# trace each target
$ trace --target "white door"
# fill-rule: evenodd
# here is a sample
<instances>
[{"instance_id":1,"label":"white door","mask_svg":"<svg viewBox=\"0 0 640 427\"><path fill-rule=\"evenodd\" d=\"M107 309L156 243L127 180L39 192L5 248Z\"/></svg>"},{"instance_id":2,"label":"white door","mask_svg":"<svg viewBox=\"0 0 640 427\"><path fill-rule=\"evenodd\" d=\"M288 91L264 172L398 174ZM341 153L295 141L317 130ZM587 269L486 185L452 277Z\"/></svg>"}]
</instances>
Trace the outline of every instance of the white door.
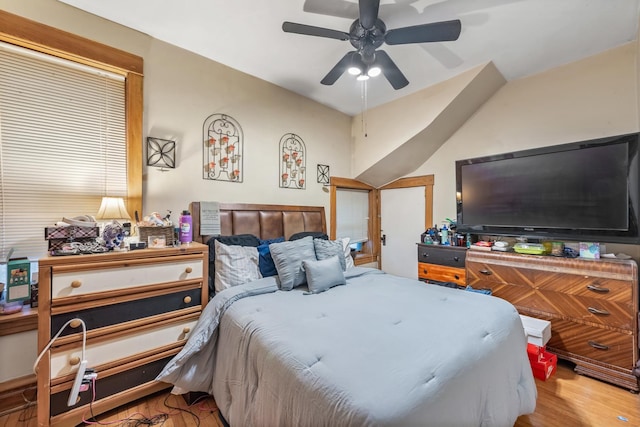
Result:
<instances>
[{"instance_id":1,"label":"white door","mask_svg":"<svg viewBox=\"0 0 640 427\"><path fill-rule=\"evenodd\" d=\"M381 244L381 270L398 276L417 279L418 275L417 268L417 252L416 243L420 241L420 236L425 230L425 187L411 187L409 188L388 189L380 191L381 217L381 236L384 236L384 240Z\"/></svg>"}]
</instances>

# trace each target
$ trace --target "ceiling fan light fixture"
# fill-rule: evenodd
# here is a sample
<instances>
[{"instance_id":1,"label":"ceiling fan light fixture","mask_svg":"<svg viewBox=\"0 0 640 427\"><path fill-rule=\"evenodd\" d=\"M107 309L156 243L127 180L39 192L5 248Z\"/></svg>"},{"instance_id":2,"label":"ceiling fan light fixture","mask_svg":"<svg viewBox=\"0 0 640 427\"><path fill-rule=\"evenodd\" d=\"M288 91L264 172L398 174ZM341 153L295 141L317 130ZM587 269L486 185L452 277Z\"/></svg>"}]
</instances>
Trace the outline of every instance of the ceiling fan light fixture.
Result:
<instances>
[{"instance_id":1,"label":"ceiling fan light fixture","mask_svg":"<svg viewBox=\"0 0 640 427\"><path fill-rule=\"evenodd\" d=\"M370 78L369 75L365 74L360 74L357 78L358 81L365 81L369 79Z\"/></svg>"},{"instance_id":2,"label":"ceiling fan light fixture","mask_svg":"<svg viewBox=\"0 0 640 427\"><path fill-rule=\"evenodd\" d=\"M377 66L373 66L368 69L367 74L370 77L376 77L381 74L381 68Z\"/></svg>"},{"instance_id":3,"label":"ceiling fan light fixture","mask_svg":"<svg viewBox=\"0 0 640 427\"><path fill-rule=\"evenodd\" d=\"M361 74L362 72L361 68L358 67L354 65L354 66L349 67L347 71L348 71L349 74L352 75L356 76Z\"/></svg>"}]
</instances>

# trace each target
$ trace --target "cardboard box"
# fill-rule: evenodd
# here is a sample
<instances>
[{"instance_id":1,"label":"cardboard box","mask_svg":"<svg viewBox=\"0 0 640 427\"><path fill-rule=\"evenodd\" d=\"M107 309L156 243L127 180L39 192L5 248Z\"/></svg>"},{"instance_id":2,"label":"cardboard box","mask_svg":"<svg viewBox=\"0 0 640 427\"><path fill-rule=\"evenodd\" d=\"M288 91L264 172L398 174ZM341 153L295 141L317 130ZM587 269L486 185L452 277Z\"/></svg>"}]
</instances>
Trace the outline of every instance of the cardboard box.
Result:
<instances>
[{"instance_id":1,"label":"cardboard box","mask_svg":"<svg viewBox=\"0 0 640 427\"><path fill-rule=\"evenodd\" d=\"M520 316L527 339L528 343L538 346L544 347L551 337L551 323L548 321L521 315Z\"/></svg>"},{"instance_id":2,"label":"cardboard box","mask_svg":"<svg viewBox=\"0 0 640 427\"><path fill-rule=\"evenodd\" d=\"M600 259L600 250L599 243L595 242L580 242L579 247L579 254L580 258L595 259Z\"/></svg>"}]
</instances>

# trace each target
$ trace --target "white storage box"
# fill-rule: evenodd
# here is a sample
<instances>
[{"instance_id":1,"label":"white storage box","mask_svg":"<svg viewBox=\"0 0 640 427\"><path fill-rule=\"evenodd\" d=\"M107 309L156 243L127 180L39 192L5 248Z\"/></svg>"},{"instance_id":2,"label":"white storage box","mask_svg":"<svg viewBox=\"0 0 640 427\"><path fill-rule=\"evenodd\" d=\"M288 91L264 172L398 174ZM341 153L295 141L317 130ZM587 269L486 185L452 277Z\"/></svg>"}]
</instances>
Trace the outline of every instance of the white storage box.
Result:
<instances>
[{"instance_id":1,"label":"white storage box","mask_svg":"<svg viewBox=\"0 0 640 427\"><path fill-rule=\"evenodd\" d=\"M537 346L544 347L551 337L551 325L549 321L543 320L522 315L520 316L528 342Z\"/></svg>"}]
</instances>

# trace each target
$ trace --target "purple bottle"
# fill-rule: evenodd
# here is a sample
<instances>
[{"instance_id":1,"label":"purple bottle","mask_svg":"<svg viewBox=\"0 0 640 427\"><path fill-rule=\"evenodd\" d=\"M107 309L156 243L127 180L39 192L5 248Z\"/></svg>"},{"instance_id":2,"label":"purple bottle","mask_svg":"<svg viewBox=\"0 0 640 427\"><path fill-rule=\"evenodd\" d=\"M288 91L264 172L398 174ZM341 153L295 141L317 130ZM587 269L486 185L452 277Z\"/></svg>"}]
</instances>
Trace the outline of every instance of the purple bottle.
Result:
<instances>
[{"instance_id":1,"label":"purple bottle","mask_svg":"<svg viewBox=\"0 0 640 427\"><path fill-rule=\"evenodd\" d=\"M179 236L179 241L182 243L190 243L192 240L192 218L189 211L184 210L181 215L179 221L179 229L180 227Z\"/></svg>"}]
</instances>

